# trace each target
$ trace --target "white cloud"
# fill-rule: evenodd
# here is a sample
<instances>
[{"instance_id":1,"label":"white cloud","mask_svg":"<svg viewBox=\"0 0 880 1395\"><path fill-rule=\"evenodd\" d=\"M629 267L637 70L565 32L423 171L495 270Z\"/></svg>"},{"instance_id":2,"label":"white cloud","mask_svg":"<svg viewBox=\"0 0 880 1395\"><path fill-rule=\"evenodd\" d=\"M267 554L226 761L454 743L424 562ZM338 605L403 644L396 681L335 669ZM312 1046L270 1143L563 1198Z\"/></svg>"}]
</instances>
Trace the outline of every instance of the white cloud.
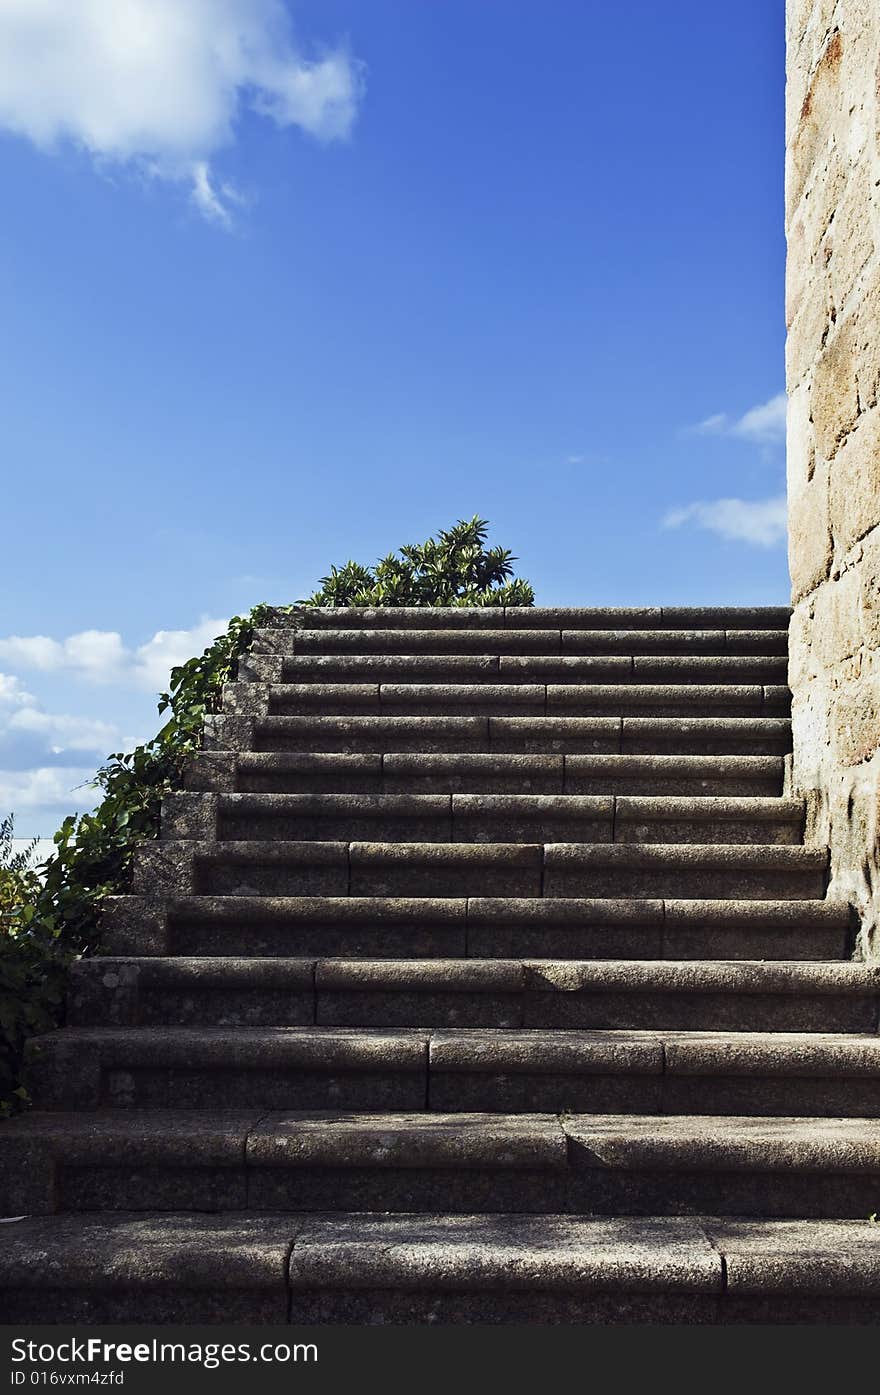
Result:
<instances>
[{"instance_id":1,"label":"white cloud","mask_svg":"<svg viewBox=\"0 0 880 1395\"><path fill-rule=\"evenodd\" d=\"M111 751L120 749L119 727L107 721L45 710L14 675L0 674L0 814L23 811L46 832L59 824L62 817L72 812L93 809L98 799L93 783L96 767Z\"/></svg>"},{"instance_id":2,"label":"white cloud","mask_svg":"<svg viewBox=\"0 0 880 1395\"><path fill-rule=\"evenodd\" d=\"M345 140L350 133L363 89L363 67L342 45L309 60L296 44L285 0L0 0L0 125L49 152L68 142L85 150L100 164L132 164L153 177L188 181L196 204L207 217L226 223L236 194L213 178L211 160L233 142L239 117L246 107L283 127L296 127L320 141Z\"/></svg>"},{"instance_id":3,"label":"white cloud","mask_svg":"<svg viewBox=\"0 0 880 1395\"><path fill-rule=\"evenodd\" d=\"M91 752L107 752L119 734L116 727L103 721L60 714L48 713L35 706L22 706L13 713L6 724L6 730L13 732L28 732L38 734L46 740L51 751L56 754L66 750L85 750Z\"/></svg>"},{"instance_id":4,"label":"white cloud","mask_svg":"<svg viewBox=\"0 0 880 1395\"><path fill-rule=\"evenodd\" d=\"M787 522L787 505L784 495L763 500L749 501L733 498L696 502L684 507L672 510L663 519L664 528L677 528L689 523L710 531L724 538L769 547L781 542L786 538Z\"/></svg>"},{"instance_id":5,"label":"white cloud","mask_svg":"<svg viewBox=\"0 0 880 1395\"><path fill-rule=\"evenodd\" d=\"M0 815L12 810L26 816L19 826L26 833L28 824L46 834L69 813L93 809L100 794L92 784L96 768L113 751L130 748L143 738L143 731L134 736L112 720L70 714L38 701L14 673L0 672ZM91 629L60 639L42 635L0 638L0 660L32 671L61 694L73 677L96 686L117 685L110 702L119 702L119 688L150 694L167 687L171 668L201 652L228 626L225 619L206 617L188 629L160 630L140 646L126 645L118 632Z\"/></svg>"},{"instance_id":6,"label":"white cloud","mask_svg":"<svg viewBox=\"0 0 880 1395\"><path fill-rule=\"evenodd\" d=\"M752 408L737 418L725 413L717 413L708 417L690 429L692 434L705 435L720 435L746 439L765 446L784 442L786 433L787 396L783 391L767 401Z\"/></svg>"},{"instance_id":7,"label":"white cloud","mask_svg":"<svg viewBox=\"0 0 880 1395\"><path fill-rule=\"evenodd\" d=\"M171 668L202 652L218 635L226 630L228 621L210 618L205 618L190 630L157 631L147 643L140 646L134 653L132 663L132 673L137 686L150 690L166 687Z\"/></svg>"},{"instance_id":8,"label":"white cloud","mask_svg":"<svg viewBox=\"0 0 880 1395\"><path fill-rule=\"evenodd\" d=\"M96 789L91 783L94 776L94 768L66 767L37 768L23 771L0 770L0 811L14 811L16 815L25 810L50 808L61 810L65 814L78 810L89 810L95 807L97 797ZM15 824L20 831L24 831L24 825L18 817Z\"/></svg>"},{"instance_id":9,"label":"white cloud","mask_svg":"<svg viewBox=\"0 0 880 1395\"><path fill-rule=\"evenodd\" d=\"M63 649L56 641L44 636L33 636L27 638L12 636L4 640L0 640L0 658L6 659L32 669L50 670L58 666L59 657L63 657Z\"/></svg>"},{"instance_id":10,"label":"white cloud","mask_svg":"<svg viewBox=\"0 0 880 1395\"><path fill-rule=\"evenodd\" d=\"M22 668L44 672L53 672L66 669L97 677L106 675L121 665L125 653L121 638L117 633L92 630L76 634L61 642L46 636L10 636L0 640L0 658Z\"/></svg>"},{"instance_id":11,"label":"white cloud","mask_svg":"<svg viewBox=\"0 0 880 1395\"><path fill-rule=\"evenodd\" d=\"M24 689L16 676L0 673L0 703L16 707L33 702L31 695Z\"/></svg>"},{"instance_id":12,"label":"white cloud","mask_svg":"<svg viewBox=\"0 0 880 1395\"><path fill-rule=\"evenodd\" d=\"M784 442L786 434L787 396L783 391L764 403L750 409L733 425L732 434L764 444Z\"/></svg>"},{"instance_id":13,"label":"white cloud","mask_svg":"<svg viewBox=\"0 0 880 1395\"><path fill-rule=\"evenodd\" d=\"M184 662L207 647L215 637L226 629L227 621L206 617L189 630L157 631L151 639L134 649L127 648L118 632L93 630L80 632L60 641L46 636L11 636L0 639L0 659L21 668L48 673L68 672L89 681L101 684L117 682L152 691L166 687L171 667ZM3 686L0 680L0 700L5 700ZM17 683L18 679L10 678L6 682Z\"/></svg>"}]
</instances>

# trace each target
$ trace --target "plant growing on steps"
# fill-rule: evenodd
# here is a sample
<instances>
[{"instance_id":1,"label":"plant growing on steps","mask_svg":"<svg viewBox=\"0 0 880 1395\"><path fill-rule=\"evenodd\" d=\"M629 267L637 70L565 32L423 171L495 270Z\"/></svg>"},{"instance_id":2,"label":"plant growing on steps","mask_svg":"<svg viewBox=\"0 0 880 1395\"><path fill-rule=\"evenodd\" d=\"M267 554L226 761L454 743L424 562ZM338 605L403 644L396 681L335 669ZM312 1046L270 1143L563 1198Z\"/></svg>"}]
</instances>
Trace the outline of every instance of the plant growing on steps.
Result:
<instances>
[{"instance_id":1,"label":"plant growing on steps","mask_svg":"<svg viewBox=\"0 0 880 1395\"><path fill-rule=\"evenodd\" d=\"M159 711L169 716L155 737L128 753L112 753L95 777L103 797L94 812L68 816L54 837L55 851L38 873L26 859L12 867L11 822L3 823L0 846L0 1114L19 1106L26 1095L18 1075L25 1036L57 1025L63 1006L63 975L72 957L100 951L100 906L106 896L127 890L136 844L158 836L162 797L181 786L186 757L200 747L206 716L220 709L223 685L236 676L238 660L250 649L256 628L270 626L293 608L258 605L245 616L236 616L203 653L172 669L168 691L160 696ZM352 562L322 579L321 590L299 605L525 606L533 604L534 592L526 580L512 578L514 557L506 548L487 548L488 523L475 515L419 545L404 546L369 569Z\"/></svg>"},{"instance_id":2,"label":"plant growing on steps","mask_svg":"<svg viewBox=\"0 0 880 1395\"><path fill-rule=\"evenodd\" d=\"M6 1116L27 1101L27 1094L20 1080L19 1066L23 1046L28 1035L54 1027L63 995L64 975L71 956L58 944L58 938L43 926L37 911L42 888L36 866L37 840L18 853L13 850L14 821L11 815L0 820L0 1116Z\"/></svg>"},{"instance_id":3,"label":"plant growing on steps","mask_svg":"<svg viewBox=\"0 0 880 1395\"><path fill-rule=\"evenodd\" d=\"M258 605L246 617L236 617L202 654L171 670L169 691L160 695L158 711L170 714L155 738L127 753L113 753L97 773L96 782L105 795L93 813L67 817L54 837L55 851L46 864L40 912L55 928L62 928L68 943L80 953L97 948L96 910L105 896L126 889L135 845L141 840L158 836L161 800L169 791L181 787L185 758L200 746L206 716L220 709L223 685L236 675L238 660L251 646L255 628L270 624L276 612L271 606Z\"/></svg>"},{"instance_id":4,"label":"plant growing on steps","mask_svg":"<svg viewBox=\"0 0 880 1395\"><path fill-rule=\"evenodd\" d=\"M534 591L528 581L513 577L512 563L517 560L510 551L501 547L486 548L489 522L475 515L470 521L462 520L421 544L406 545L378 561L372 569L350 560L340 568L332 567L328 576L321 578L321 587L304 604L317 606L528 606L534 603Z\"/></svg>"},{"instance_id":5,"label":"plant growing on steps","mask_svg":"<svg viewBox=\"0 0 880 1395\"><path fill-rule=\"evenodd\" d=\"M34 865L34 847L26 855L12 853L12 820L3 821L0 830L0 1115L11 1113L28 1099L20 1074L22 1048L28 1035L57 1026L61 1019L66 968L74 957L100 949L99 911L104 897L127 889L135 844L158 835L161 801L165 794L181 785L185 757L200 746L206 715L219 709L223 684L235 675L239 658L251 645L255 627L270 623L278 612L267 606L256 606L247 617L233 617L227 629L202 654L171 670L169 691L160 696L159 711L171 714L155 737L131 752L112 754L95 778L105 795L94 812L66 818L54 837L55 851L38 872Z\"/></svg>"}]
</instances>

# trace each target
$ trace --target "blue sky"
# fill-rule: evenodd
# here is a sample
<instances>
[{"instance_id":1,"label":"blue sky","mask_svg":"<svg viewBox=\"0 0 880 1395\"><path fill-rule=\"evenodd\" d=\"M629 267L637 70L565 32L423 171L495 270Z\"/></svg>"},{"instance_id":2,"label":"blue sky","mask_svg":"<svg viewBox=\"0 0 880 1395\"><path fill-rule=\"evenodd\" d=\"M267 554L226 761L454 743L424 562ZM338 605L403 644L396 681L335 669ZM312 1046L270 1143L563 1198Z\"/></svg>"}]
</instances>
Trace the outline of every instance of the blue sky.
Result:
<instances>
[{"instance_id":1,"label":"blue sky","mask_svg":"<svg viewBox=\"0 0 880 1395\"><path fill-rule=\"evenodd\" d=\"M225 619L259 601L288 602L309 591L332 562L368 559L480 511L547 604L777 603L786 601L783 421L783 0L707 5L704 0L543 0L139 0L0 0L0 166L5 197L0 229L0 449L3 467L0 615L0 811L15 809L19 833L51 834L64 813L92 802L78 787L106 752L153 733L155 696L169 665L201 647Z\"/></svg>"}]
</instances>

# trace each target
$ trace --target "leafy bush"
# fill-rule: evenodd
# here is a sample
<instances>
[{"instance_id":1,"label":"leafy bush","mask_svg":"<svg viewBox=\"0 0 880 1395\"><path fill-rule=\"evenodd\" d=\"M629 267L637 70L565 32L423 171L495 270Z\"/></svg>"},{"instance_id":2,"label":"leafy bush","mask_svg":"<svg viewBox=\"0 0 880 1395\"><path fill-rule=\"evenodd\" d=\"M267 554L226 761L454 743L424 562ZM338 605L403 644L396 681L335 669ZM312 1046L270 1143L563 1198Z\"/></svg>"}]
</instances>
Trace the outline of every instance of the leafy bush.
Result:
<instances>
[{"instance_id":1,"label":"leafy bush","mask_svg":"<svg viewBox=\"0 0 880 1395\"><path fill-rule=\"evenodd\" d=\"M136 843L158 835L161 800L168 791L180 787L185 757L200 746L205 716L219 710L223 684L235 676L238 659L250 646L255 627L271 622L277 612L259 605L246 617L236 617L203 654L172 670L169 691L160 696L159 711L171 714L155 738L131 752L112 754L95 778L105 795L94 812L66 818L54 837L55 851L38 872L34 864L35 847L13 856L11 818L0 823L0 1115L8 1114L28 1099L21 1077L21 1054L27 1036L57 1026L61 1019L66 971L73 958L100 949L99 911L105 896L126 890Z\"/></svg>"},{"instance_id":2,"label":"leafy bush","mask_svg":"<svg viewBox=\"0 0 880 1395\"><path fill-rule=\"evenodd\" d=\"M475 515L470 521L463 520L421 544L408 545L378 561L372 570L351 560L321 579L321 588L304 603L313 606L526 606L534 603L534 590L525 579L511 579L515 558L509 551L498 546L487 550L488 522Z\"/></svg>"},{"instance_id":3,"label":"leafy bush","mask_svg":"<svg viewBox=\"0 0 880 1395\"><path fill-rule=\"evenodd\" d=\"M55 851L38 873L33 864L33 851L13 857L11 818L0 826L0 1115L20 1106L27 1096L20 1079L21 1053L26 1036L56 1026L62 1017L64 975L73 957L100 951L100 906L105 897L128 889L135 845L158 835L162 796L181 786L185 759L201 745L205 717L220 710L223 685L235 677L239 659L250 648L256 628L275 624L292 609L257 605L246 617L237 616L202 654L171 670L169 690L160 696L158 712L170 714L156 737L127 754L113 753L95 777L104 797L93 812L66 818L54 838ZM298 605L343 606L532 605L535 594L527 581L512 578L514 556L502 547L485 548L489 524L475 515L420 545L407 546L379 561L372 570L351 562L322 579L320 591Z\"/></svg>"},{"instance_id":4,"label":"leafy bush","mask_svg":"<svg viewBox=\"0 0 880 1395\"><path fill-rule=\"evenodd\" d=\"M64 976L71 956L60 949L55 936L44 931L35 912L41 893L41 883L36 868L36 842L18 854L13 852L13 818L0 819L0 1117L9 1114L26 1102L27 1096L20 1074L21 1055L26 1037L55 1026L63 997Z\"/></svg>"},{"instance_id":5,"label":"leafy bush","mask_svg":"<svg viewBox=\"0 0 880 1395\"><path fill-rule=\"evenodd\" d=\"M250 647L255 628L271 623L279 612L260 604L245 617L233 617L227 629L200 655L171 670L169 691L160 695L159 712L170 712L169 719L153 739L128 754L113 753L95 777L105 796L93 813L67 817L54 837L55 851L47 863L39 913L52 929L63 931L67 944L81 954L98 948L96 913L104 896L125 890L128 884L135 845L141 840L158 836L161 800L166 793L181 786L185 758L200 747L206 715L220 710L223 684L235 677L238 660Z\"/></svg>"}]
</instances>

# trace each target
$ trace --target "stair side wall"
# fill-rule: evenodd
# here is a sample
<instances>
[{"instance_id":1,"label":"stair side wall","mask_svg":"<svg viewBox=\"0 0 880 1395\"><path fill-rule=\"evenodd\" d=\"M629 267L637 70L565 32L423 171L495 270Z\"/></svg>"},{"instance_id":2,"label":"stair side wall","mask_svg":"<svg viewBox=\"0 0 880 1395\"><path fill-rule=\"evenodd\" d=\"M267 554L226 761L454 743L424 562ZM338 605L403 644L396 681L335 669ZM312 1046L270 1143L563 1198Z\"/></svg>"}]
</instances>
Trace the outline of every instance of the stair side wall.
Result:
<instances>
[{"instance_id":1,"label":"stair side wall","mask_svg":"<svg viewBox=\"0 0 880 1395\"><path fill-rule=\"evenodd\" d=\"M880 854L878 850L878 801L880 797L880 85L880 13L875 0L788 0L786 118L787 341L789 546L793 611L790 635L790 683L793 694L794 749L789 791L808 797L808 840L831 849L831 894L852 901L861 916L860 952L880 957Z\"/></svg>"}]
</instances>

